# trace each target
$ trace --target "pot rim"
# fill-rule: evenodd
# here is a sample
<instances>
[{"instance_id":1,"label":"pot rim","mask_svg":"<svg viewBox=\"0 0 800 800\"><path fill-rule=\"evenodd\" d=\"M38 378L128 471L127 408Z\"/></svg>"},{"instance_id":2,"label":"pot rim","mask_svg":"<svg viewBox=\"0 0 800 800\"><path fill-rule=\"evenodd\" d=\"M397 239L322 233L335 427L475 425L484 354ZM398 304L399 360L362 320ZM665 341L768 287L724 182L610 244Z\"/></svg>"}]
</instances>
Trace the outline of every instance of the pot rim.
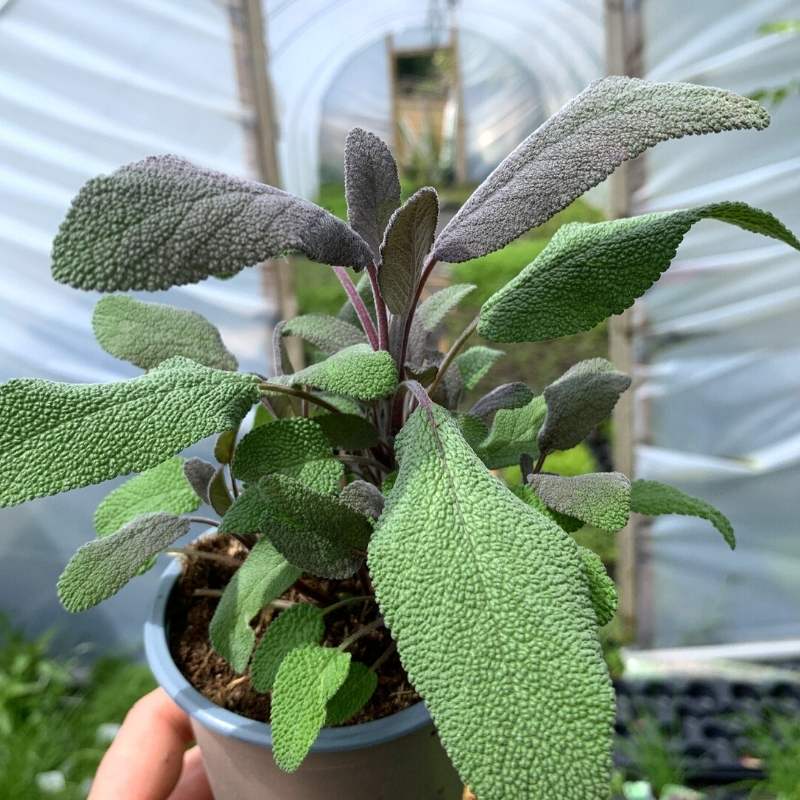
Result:
<instances>
[{"instance_id":1,"label":"pot rim","mask_svg":"<svg viewBox=\"0 0 800 800\"><path fill-rule=\"evenodd\" d=\"M144 646L148 664L158 683L178 706L200 724L216 733L269 749L273 746L270 725L237 714L218 706L195 689L177 668L170 653L165 630L166 609L172 591L181 573L181 564L175 559L166 569L161 576L149 617L144 625ZM412 733L432 723L424 703L420 702L387 717L344 727L324 728L311 748L311 752L338 752L375 746Z\"/></svg>"}]
</instances>

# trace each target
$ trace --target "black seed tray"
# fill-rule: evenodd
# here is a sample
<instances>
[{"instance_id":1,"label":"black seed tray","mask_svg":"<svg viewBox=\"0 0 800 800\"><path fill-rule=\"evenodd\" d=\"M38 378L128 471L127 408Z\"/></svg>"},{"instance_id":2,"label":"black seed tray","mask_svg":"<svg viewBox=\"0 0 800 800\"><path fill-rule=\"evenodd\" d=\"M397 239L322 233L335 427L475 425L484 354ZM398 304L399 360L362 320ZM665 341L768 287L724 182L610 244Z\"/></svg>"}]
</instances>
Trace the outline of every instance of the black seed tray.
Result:
<instances>
[{"instance_id":1,"label":"black seed tray","mask_svg":"<svg viewBox=\"0 0 800 800\"><path fill-rule=\"evenodd\" d=\"M618 766L636 772L636 764L631 762L631 747L625 745L644 721L654 723L671 753L678 757L688 777L696 784L721 784L761 776L761 771L751 767L755 747L748 734L754 728L769 731L775 718L800 717L800 684L787 681L753 682L706 678L621 680L616 683L617 703L616 733L618 740L615 757Z\"/></svg>"}]
</instances>

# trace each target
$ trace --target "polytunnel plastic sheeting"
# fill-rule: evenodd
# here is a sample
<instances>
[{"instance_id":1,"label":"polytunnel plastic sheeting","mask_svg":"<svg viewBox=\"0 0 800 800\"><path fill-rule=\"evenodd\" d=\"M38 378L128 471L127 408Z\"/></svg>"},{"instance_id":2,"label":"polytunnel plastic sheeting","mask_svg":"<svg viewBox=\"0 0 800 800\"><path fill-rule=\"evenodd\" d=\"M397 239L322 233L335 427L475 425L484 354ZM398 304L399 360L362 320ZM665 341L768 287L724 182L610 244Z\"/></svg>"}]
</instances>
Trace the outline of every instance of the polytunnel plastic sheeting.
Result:
<instances>
[{"instance_id":1,"label":"polytunnel plastic sheeting","mask_svg":"<svg viewBox=\"0 0 800 800\"><path fill-rule=\"evenodd\" d=\"M538 0L534 4L508 0L460 0L447 10L448 3L434 0L382 0L373 4L352 0L279 0L263 3L267 20L271 73L276 94L279 120L279 153L284 184L291 191L312 198L317 191L319 175L340 175L344 138L349 127L362 126L391 141L389 70L385 39L391 33L398 47L445 42L453 25L458 33L460 69L462 75L468 172L471 179L480 180L531 131L604 71L603 1L599 0Z\"/></svg>"},{"instance_id":2,"label":"polytunnel plastic sheeting","mask_svg":"<svg viewBox=\"0 0 800 800\"><path fill-rule=\"evenodd\" d=\"M738 548L731 553L707 522L682 517L661 517L640 530L638 570L640 643L655 647L800 638L800 527L797 513L800 461L800 254L782 244L715 222L701 222L687 236L672 267L638 305L635 313L637 476L670 482L715 504L729 516L737 532ZM747 93L800 78L800 37L757 32L762 23L800 17L800 3L772 0L742 3L645 0L641 7L646 78L691 81ZM800 96L771 107L772 123L767 131L726 133L659 145L646 156L646 182L634 199L637 212L692 206L718 200L740 200L771 211L797 233L800 229L800 139Z\"/></svg>"},{"instance_id":3,"label":"polytunnel plastic sheeting","mask_svg":"<svg viewBox=\"0 0 800 800\"><path fill-rule=\"evenodd\" d=\"M15 0L0 13L0 274L0 380L28 376L79 382L102 382L131 377L139 371L103 353L91 332L91 311L100 294L75 291L50 279L50 243L73 195L87 179L153 153L175 152L206 166L245 175L242 125L227 16L223 6L211 0L119 0L112 4L99 0ZM55 591L56 578L74 549L93 536L92 515L96 506L115 481L0 511L0 611L32 632L56 628L64 645L88 639L102 646L137 646L160 566L131 584L115 598L85 614L70 617L59 606ZM258 270L248 269L228 281L213 280L156 294L138 296L197 310L219 326L224 339L246 369L267 370L265 332L272 310L262 296ZM194 448L195 454L210 455L209 441Z\"/></svg>"}]
</instances>

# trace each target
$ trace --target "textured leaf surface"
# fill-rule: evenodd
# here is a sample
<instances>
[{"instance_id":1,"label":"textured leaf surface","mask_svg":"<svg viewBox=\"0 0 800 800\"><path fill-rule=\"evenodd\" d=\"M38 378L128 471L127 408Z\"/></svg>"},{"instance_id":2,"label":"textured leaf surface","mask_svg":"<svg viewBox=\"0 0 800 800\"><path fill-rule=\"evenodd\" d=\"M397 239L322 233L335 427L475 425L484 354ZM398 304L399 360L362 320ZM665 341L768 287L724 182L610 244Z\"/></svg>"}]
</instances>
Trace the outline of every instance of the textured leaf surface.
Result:
<instances>
[{"instance_id":1,"label":"textured leaf surface","mask_svg":"<svg viewBox=\"0 0 800 800\"><path fill-rule=\"evenodd\" d=\"M420 409L412 415L396 441L401 470L369 547L369 565L380 609L397 643L403 665L432 715L442 741L460 775L481 800L599 800L608 796L613 694L596 637L596 622L576 542L553 522L519 500L483 466L464 441L449 413L434 405L435 429Z\"/></svg>"},{"instance_id":2,"label":"textured leaf surface","mask_svg":"<svg viewBox=\"0 0 800 800\"><path fill-rule=\"evenodd\" d=\"M208 490L209 496L209 503L220 516L226 514L233 502L233 498L229 490L225 477L225 468L221 465L215 472L209 484Z\"/></svg>"},{"instance_id":3,"label":"textured leaf surface","mask_svg":"<svg viewBox=\"0 0 800 800\"><path fill-rule=\"evenodd\" d=\"M299 336L312 344L326 354L331 354L349 346L367 342L364 333L354 325L337 317L313 314L295 317L282 323L281 334L285 336Z\"/></svg>"},{"instance_id":4,"label":"textured leaf surface","mask_svg":"<svg viewBox=\"0 0 800 800\"><path fill-rule=\"evenodd\" d=\"M325 628L323 615L320 609L307 603L298 603L282 612L269 624L253 655L250 673L252 685L257 691L265 693L272 690L281 662L294 649L304 645L321 643Z\"/></svg>"},{"instance_id":5,"label":"textured leaf surface","mask_svg":"<svg viewBox=\"0 0 800 800\"><path fill-rule=\"evenodd\" d=\"M376 519L381 515L385 502L384 496L379 489L372 484L362 480L354 480L343 488L339 496L340 501L364 516Z\"/></svg>"},{"instance_id":6,"label":"textured leaf surface","mask_svg":"<svg viewBox=\"0 0 800 800\"><path fill-rule=\"evenodd\" d=\"M566 450L580 443L594 427L610 415L619 397L630 385L630 377L616 370L607 359L597 358L578 362L557 380L545 388L543 395L547 406L547 414L538 436L540 451Z\"/></svg>"},{"instance_id":7,"label":"textured leaf surface","mask_svg":"<svg viewBox=\"0 0 800 800\"><path fill-rule=\"evenodd\" d=\"M487 438L480 446L478 453L488 468L493 469L516 465L523 454L534 456L538 453L537 436L545 418L546 408L544 397L540 395L532 398L526 405L516 408L501 409L496 412Z\"/></svg>"},{"instance_id":8,"label":"textured leaf surface","mask_svg":"<svg viewBox=\"0 0 800 800\"><path fill-rule=\"evenodd\" d=\"M212 275L227 276L271 257L295 250L318 262L363 268L373 260L368 245L342 221L315 205L273 187L202 169L174 155L149 157L86 183L74 200L53 244L53 278L76 288L105 291L156 290L197 282Z\"/></svg>"},{"instance_id":9,"label":"textured leaf surface","mask_svg":"<svg viewBox=\"0 0 800 800\"><path fill-rule=\"evenodd\" d=\"M198 497L202 502L210 504L209 491L209 486L216 472L214 465L199 458L194 457L184 461L183 468L184 476Z\"/></svg>"},{"instance_id":10,"label":"textured leaf surface","mask_svg":"<svg viewBox=\"0 0 800 800\"><path fill-rule=\"evenodd\" d=\"M336 693L347 678L351 654L332 648L308 645L293 650L283 659L276 678L272 698L271 722L273 741L273 754L276 764L285 771L292 772L299 767L325 723L327 703Z\"/></svg>"},{"instance_id":11,"label":"textured leaf surface","mask_svg":"<svg viewBox=\"0 0 800 800\"><path fill-rule=\"evenodd\" d=\"M192 512L200 506L200 500L184 475L183 459L175 457L129 480L111 492L101 502L94 513L94 528L99 535L110 535L130 521L143 514L161 512L177 515Z\"/></svg>"},{"instance_id":12,"label":"textured leaf surface","mask_svg":"<svg viewBox=\"0 0 800 800\"><path fill-rule=\"evenodd\" d=\"M306 571L321 577L342 579L351 576L363 562L372 528L370 520L336 498L315 491L306 485L287 477L275 475L263 478L260 483L266 499L267 519L265 532L276 548L292 563Z\"/></svg>"},{"instance_id":13,"label":"textured leaf surface","mask_svg":"<svg viewBox=\"0 0 800 800\"><path fill-rule=\"evenodd\" d=\"M264 533L267 526L267 518L266 505L268 501L260 482L255 482L248 485L233 502L224 515L218 530L219 533L253 534Z\"/></svg>"},{"instance_id":14,"label":"textured leaf surface","mask_svg":"<svg viewBox=\"0 0 800 800\"><path fill-rule=\"evenodd\" d=\"M387 145L377 136L360 128L354 128L348 134L345 144L344 162L345 194L347 203L349 224L369 245L373 253L377 257L384 232L392 213L400 203L401 188L396 163Z\"/></svg>"},{"instance_id":15,"label":"textured leaf surface","mask_svg":"<svg viewBox=\"0 0 800 800\"><path fill-rule=\"evenodd\" d=\"M580 546L579 550L584 566L585 575L588 585L593 607L597 617L597 624L601 627L607 624L612 620L617 609L618 597L615 584L608 574L602 561L596 553L588 548Z\"/></svg>"},{"instance_id":16,"label":"textured leaf surface","mask_svg":"<svg viewBox=\"0 0 800 800\"><path fill-rule=\"evenodd\" d=\"M584 526L583 521L565 514L562 514L547 506L528 484L524 484L510 487L513 493L524 502L532 506L538 511L552 519L564 530L569 533L573 533Z\"/></svg>"},{"instance_id":17,"label":"textured leaf surface","mask_svg":"<svg viewBox=\"0 0 800 800\"><path fill-rule=\"evenodd\" d=\"M490 425L496 412L501 409L511 409L523 407L529 403L534 397L533 393L524 383L514 382L497 386L481 398L470 408L468 414L481 420L486 424Z\"/></svg>"},{"instance_id":18,"label":"textured leaf surface","mask_svg":"<svg viewBox=\"0 0 800 800\"><path fill-rule=\"evenodd\" d=\"M426 331L431 332L441 323L445 316L477 287L473 284L455 284L444 288L434 293L420 304L416 316Z\"/></svg>"},{"instance_id":19,"label":"textured leaf surface","mask_svg":"<svg viewBox=\"0 0 800 800\"><path fill-rule=\"evenodd\" d=\"M533 227L541 224L610 174L616 167L660 142L690 134L702 134L742 128L766 128L770 117L755 101L718 89L683 83L653 83L633 78L613 76L594 82L522 142L476 190L437 238L433 250L438 259L455 263L482 256L500 248Z\"/></svg>"},{"instance_id":20,"label":"textured leaf surface","mask_svg":"<svg viewBox=\"0 0 800 800\"><path fill-rule=\"evenodd\" d=\"M238 365L235 357L227 350L216 327L198 313L158 303L146 303L121 294L102 298L95 307L92 322L94 333L100 345L110 354L144 369L150 369L174 356L184 356L206 366L226 370L236 370Z\"/></svg>"},{"instance_id":21,"label":"textured leaf surface","mask_svg":"<svg viewBox=\"0 0 800 800\"><path fill-rule=\"evenodd\" d=\"M714 219L780 240L800 250L800 243L773 215L741 203L717 203L689 209L654 213L630 218L597 223L572 223L562 226L538 257L483 305L478 330L481 336L494 341L507 342L536 341L569 335L591 328L611 315L623 312L656 281L669 266L683 237L696 222L703 219Z\"/></svg>"},{"instance_id":22,"label":"textured leaf surface","mask_svg":"<svg viewBox=\"0 0 800 800\"><path fill-rule=\"evenodd\" d=\"M247 667L255 642L255 634L250 625L251 620L270 602L285 592L300 576L300 570L289 564L267 539L260 539L250 552L241 567L236 571L225 589L209 625L210 640L214 650L224 658L237 673L242 673Z\"/></svg>"},{"instance_id":23,"label":"textured leaf surface","mask_svg":"<svg viewBox=\"0 0 800 800\"><path fill-rule=\"evenodd\" d=\"M237 425L258 397L257 377L207 368L177 356L136 379L117 383L75 385L35 379L12 380L0 387L0 505L7 506L154 467L202 438Z\"/></svg>"},{"instance_id":24,"label":"textured leaf surface","mask_svg":"<svg viewBox=\"0 0 800 800\"><path fill-rule=\"evenodd\" d=\"M141 516L121 528L111 535L95 539L85 544L75 553L66 566L58 581L58 596L65 608L71 612L83 611L94 606L116 593L132 579L150 559L189 531L189 522L169 514L156 513Z\"/></svg>"},{"instance_id":25,"label":"textured leaf surface","mask_svg":"<svg viewBox=\"0 0 800 800\"><path fill-rule=\"evenodd\" d=\"M482 420L467 413L456 413L454 415L462 435L471 448L477 452L479 451L481 443L486 439L489 433L489 428Z\"/></svg>"},{"instance_id":26,"label":"textured leaf surface","mask_svg":"<svg viewBox=\"0 0 800 800\"><path fill-rule=\"evenodd\" d=\"M691 496L676 488L656 481L646 480L637 480L632 483L631 494L631 511L651 516L669 514L693 516L708 520L721 534L731 549L735 548L736 542L733 528L728 518L713 506L702 499Z\"/></svg>"},{"instance_id":27,"label":"textured leaf surface","mask_svg":"<svg viewBox=\"0 0 800 800\"><path fill-rule=\"evenodd\" d=\"M354 414L332 414L315 415L314 420L321 428L331 446L347 450L357 450L370 448L378 443L379 435L374 426L362 416Z\"/></svg>"},{"instance_id":28,"label":"textured leaf surface","mask_svg":"<svg viewBox=\"0 0 800 800\"><path fill-rule=\"evenodd\" d=\"M473 389L488 372L497 360L506 354L502 351L482 346L474 346L466 350L455 359L454 364L459 371L466 391Z\"/></svg>"},{"instance_id":29,"label":"textured leaf surface","mask_svg":"<svg viewBox=\"0 0 800 800\"><path fill-rule=\"evenodd\" d=\"M351 661L346 680L337 692L328 703L326 719L326 725L339 725L345 723L364 707L373 695L378 683L378 679L376 673L360 662Z\"/></svg>"},{"instance_id":30,"label":"textured leaf surface","mask_svg":"<svg viewBox=\"0 0 800 800\"><path fill-rule=\"evenodd\" d=\"M300 385L307 384L323 390L361 400L370 400L380 398L393 392L397 384L397 371L394 361L387 351L373 351L368 344L357 344L341 350L320 362L309 366L291 375L274 377L272 381L288 385Z\"/></svg>"},{"instance_id":31,"label":"textured leaf surface","mask_svg":"<svg viewBox=\"0 0 800 800\"><path fill-rule=\"evenodd\" d=\"M254 429L242 438L236 450L232 464L233 474L241 480L252 482L265 475L277 473L287 475L326 493L337 492L343 471L343 465L334 458L329 440L316 420L300 417L277 420L271 424Z\"/></svg>"},{"instance_id":32,"label":"textured leaf surface","mask_svg":"<svg viewBox=\"0 0 800 800\"><path fill-rule=\"evenodd\" d=\"M435 189L427 187L418 190L391 217L380 248L381 262L378 277L381 293L390 311L396 315L405 315L409 310L424 260L432 245L438 218L438 198Z\"/></svg>"},{"instance_id":33,"label":"textured leaf surface","mask_svg":"<svg viewBox=\"0 0 800 800\"><path fill-rule=\"evenodd\" d=\"M617 472L608 473L591 473L572 477L542 474L532 475L530 479L533 489L547 506L559 512L581 520L587 524L608 531L615 531L624 527L627 523L630 511L631 495L631 484L626 476Z\"/></svg>"},{"instance_id":34,"label":"textured leaf surface","mask_svg":"<svg viewBox=\"0 0 800 800\"><path fill-rule=\"evenodd\" d=\"M214 456L220 464L229 464L232 460L236 445L238 430L229 430L223 432L216 440L214 448Z\"/></svg>"}]
</instances>

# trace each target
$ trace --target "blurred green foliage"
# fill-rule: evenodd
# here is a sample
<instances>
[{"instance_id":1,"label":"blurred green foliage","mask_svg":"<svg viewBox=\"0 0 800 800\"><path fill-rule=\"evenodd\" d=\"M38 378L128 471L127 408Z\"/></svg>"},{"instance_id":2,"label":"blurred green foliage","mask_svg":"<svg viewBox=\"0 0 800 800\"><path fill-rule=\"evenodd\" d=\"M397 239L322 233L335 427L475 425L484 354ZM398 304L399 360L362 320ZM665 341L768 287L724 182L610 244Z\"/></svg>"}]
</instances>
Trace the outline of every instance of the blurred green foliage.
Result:
<instances>
[{"instance_id":1,"label":"blurred green foliage","mask_svg":"<svg viewBox=\"0 0 800 800\"><path fill-rule=\"evenodd\" d=\"M47 636L31 641L12 629L4 619L0 618L0 797L18 800L41 800L54 797L64 800L75 800L86 797L89 783L116 729L133 703L156 686L149 672L144 666L117 659L102 659L89 668L82 666L77 657L65 660L49 656Z\"/></svg>"}]
</instances>

